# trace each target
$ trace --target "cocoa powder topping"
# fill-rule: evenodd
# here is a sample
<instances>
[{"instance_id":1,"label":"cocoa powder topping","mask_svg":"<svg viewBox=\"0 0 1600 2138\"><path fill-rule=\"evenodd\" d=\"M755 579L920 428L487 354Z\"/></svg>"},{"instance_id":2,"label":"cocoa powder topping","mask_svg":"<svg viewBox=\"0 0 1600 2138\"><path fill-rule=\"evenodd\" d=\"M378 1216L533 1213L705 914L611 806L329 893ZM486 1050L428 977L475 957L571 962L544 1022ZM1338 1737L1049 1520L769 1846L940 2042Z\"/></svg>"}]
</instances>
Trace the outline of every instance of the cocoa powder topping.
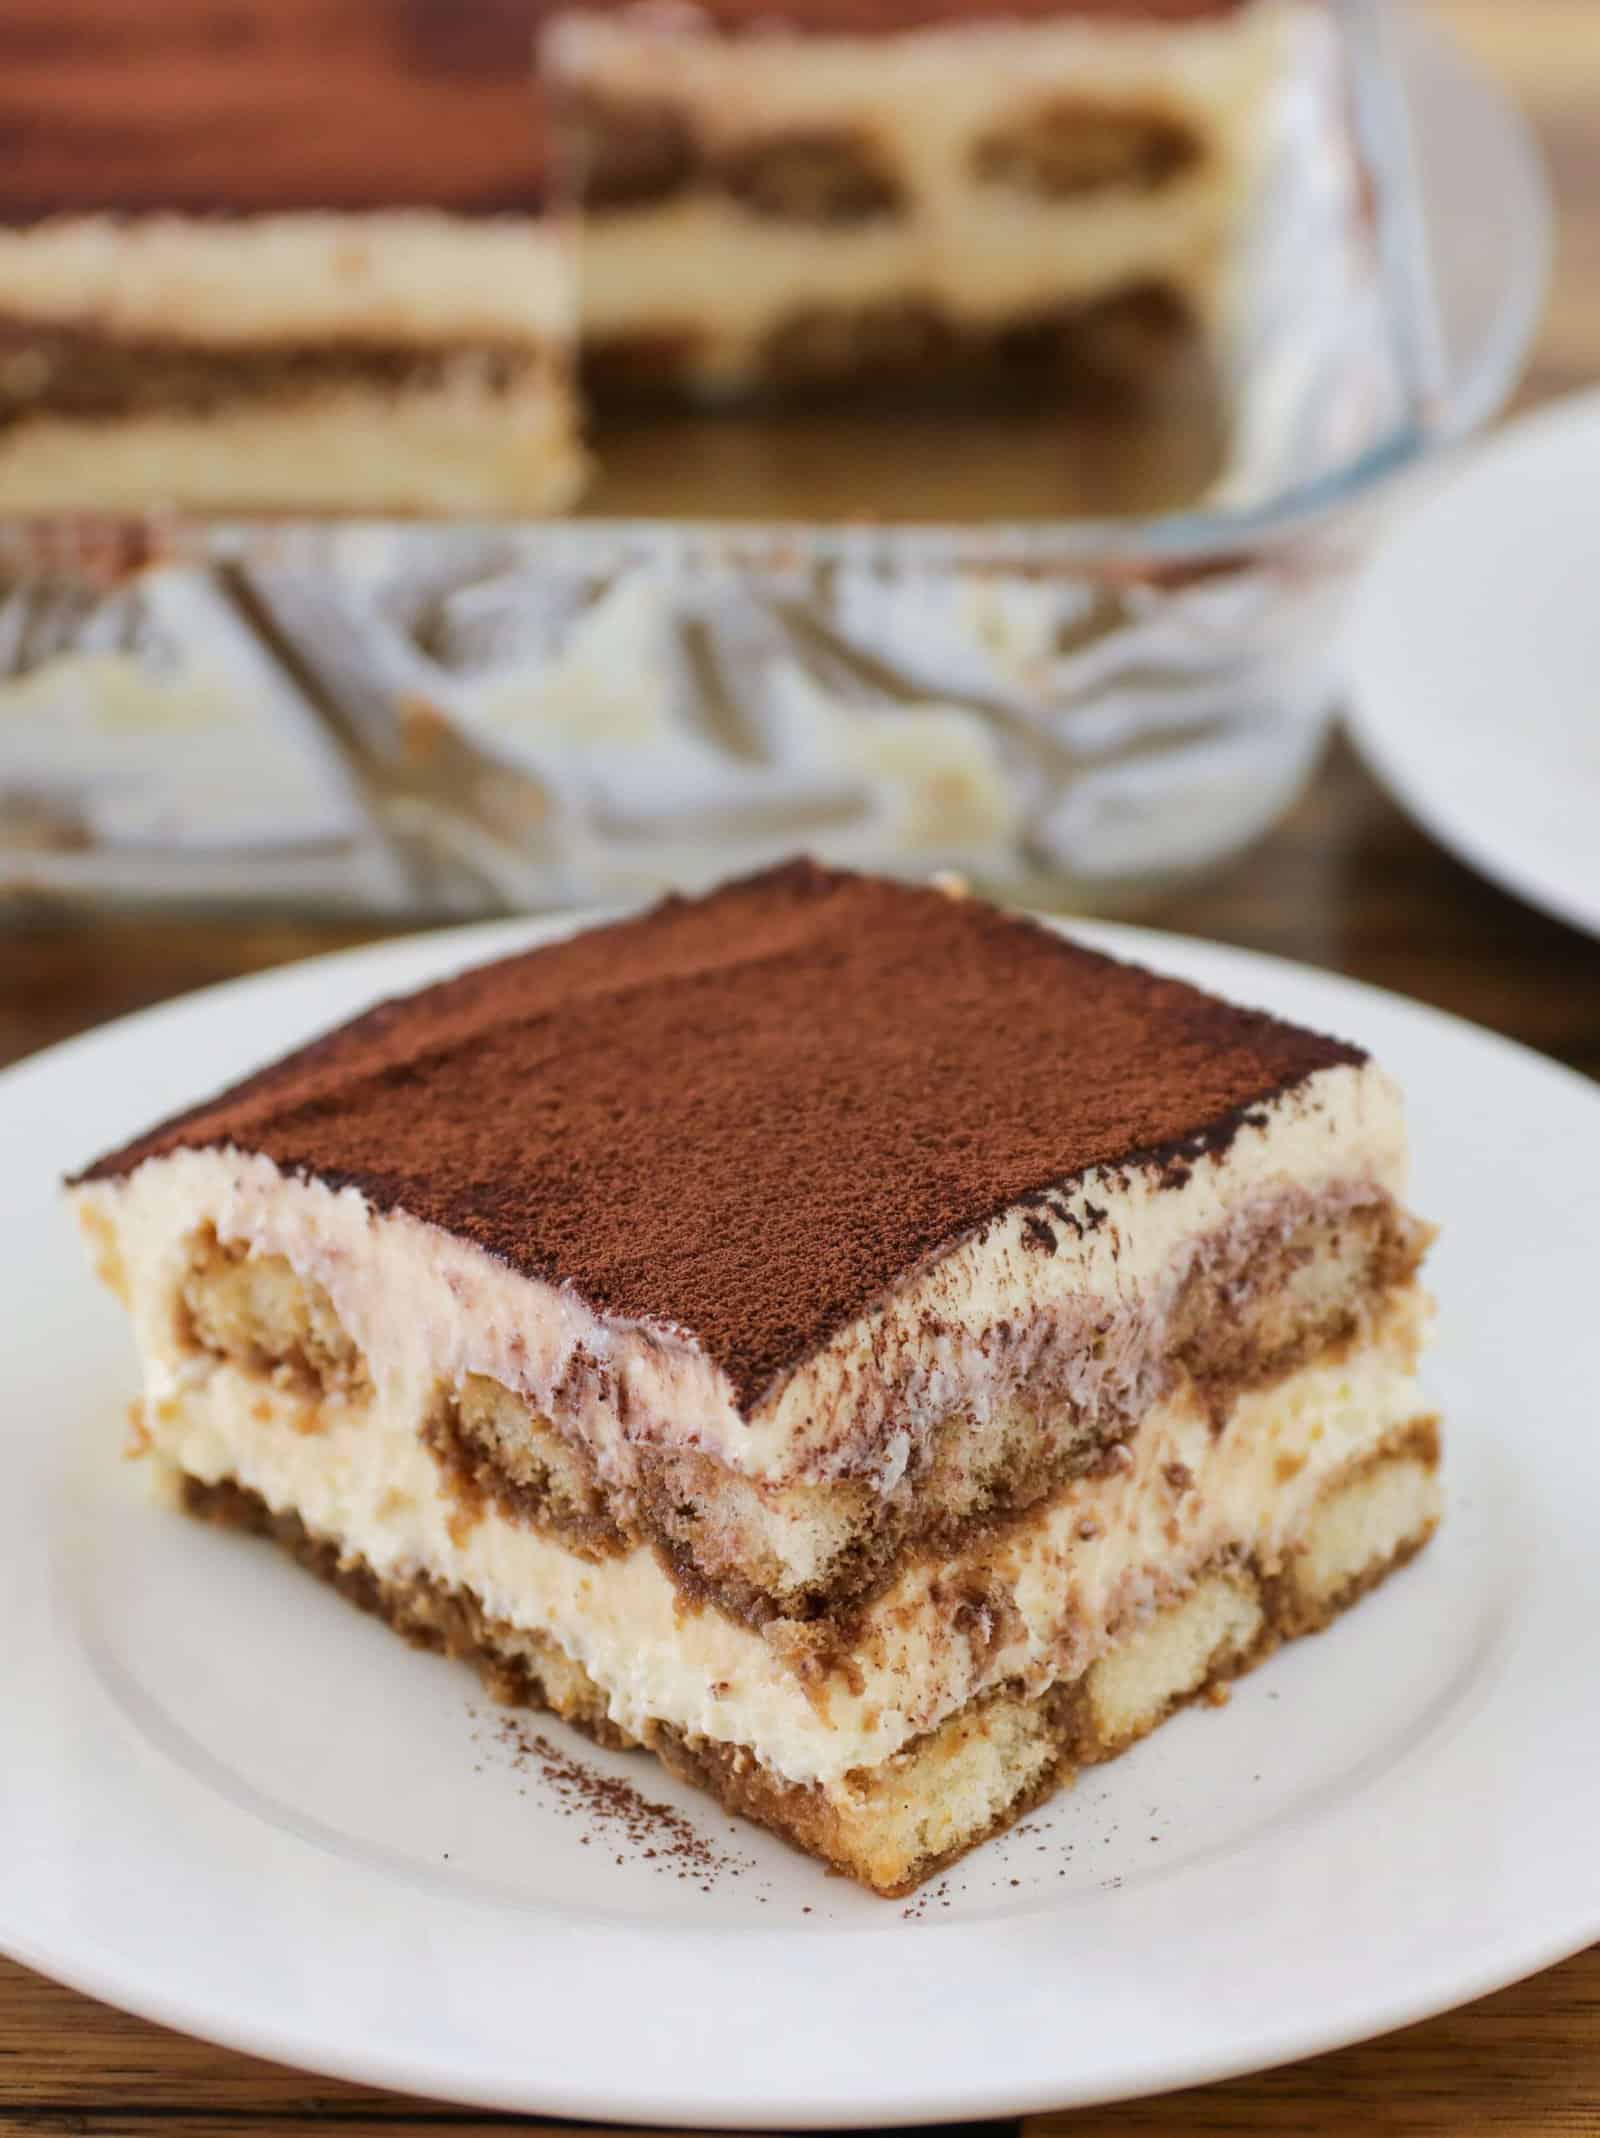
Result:
<instances>
[{"instance_id":1,"label":"cocoa powder topping","mask_svg":"<svg viewBox=\"0 0 1600 2138\"><path fill-rule=\"evenodd\" d=\"M101 1160L84 1178L112 1178L176 1148L233 1146L443 1227L525 1273L570 1287L597 1309L686 1332L723 1366L746 1409L923 1257L959 1240L1023 1197L1105 1165L1147 1169L1162 1184L1229 1146L1249 1114L1324 1068L1363 1061L1360 1051L1111 959L982 903L795 862L692 901L673 897L644 915L497 963L378 1008Z\"/></svg>"}]
</instances>

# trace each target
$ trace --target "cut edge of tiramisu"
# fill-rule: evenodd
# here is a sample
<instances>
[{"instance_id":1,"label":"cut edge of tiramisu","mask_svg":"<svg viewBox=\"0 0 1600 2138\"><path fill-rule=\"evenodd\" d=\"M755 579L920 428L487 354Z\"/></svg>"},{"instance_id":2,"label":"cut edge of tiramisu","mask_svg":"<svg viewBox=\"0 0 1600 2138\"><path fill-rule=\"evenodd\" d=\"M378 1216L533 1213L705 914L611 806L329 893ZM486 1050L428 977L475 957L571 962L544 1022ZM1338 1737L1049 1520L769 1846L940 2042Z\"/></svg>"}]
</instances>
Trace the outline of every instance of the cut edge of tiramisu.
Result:
<instances>
[{"instance_id":1,"label":"cut edge of tiramisu","mask_svg":"<svg viewBox=\"0 0 1600 2138\"><path fill-rule=\"evenodd\" d=\"M0 231L0 505L11 512L127 511L541 514L561 510L575 498L584 473L574 372L574 291L566 237L553 225L525 215L467 217L419 208L354 212L290 211L209 217L168 213L63 215Z\"/></svg>"},{"instance_id":2,"label":"cut edge of tiramisu","mask_svg":"<svg viewBox=\"0 0 1600 2138\"><path fill-rule=\"evenodd\" d=\"M503 1697L541 1701L609 1742L649 1744L667 1764L881 1892L899 1892L1287 1638L1321 1625L1424 1543L1438 1517L1437 1427L1415 1377L1428 1309L1416 1275L1427 1233L1404 1209L1406 1147L1398 1094L1360 1052L1125 966L979 904L798 865L507 961L380 1009L99 1163L73 1189L104 1274L130 1306L145 1367L141 1435L192 1511L269 1533L413 1638L474 1658Z\"/></svg>"},{"instance_id":3,"label":"cut edge of tiramisu","mask_svg":"<svg viewBox=\"0 0 1600 2138\"><path fill-rule=\"evenodd\" d=\"M1320 0L1034 0L1012 8L946 0L808 0L779 12L737 0L586 8L579 2L552 17L542 56L569 191L581 205L581 297L586 370L601 389L687 388L713 396L836 385L884 374L900 380L983 373L1147 390L1221 359L1273 134L1271 102L1308 67L1309 39L1323 26Z\"/></svg>"}]
</instances>

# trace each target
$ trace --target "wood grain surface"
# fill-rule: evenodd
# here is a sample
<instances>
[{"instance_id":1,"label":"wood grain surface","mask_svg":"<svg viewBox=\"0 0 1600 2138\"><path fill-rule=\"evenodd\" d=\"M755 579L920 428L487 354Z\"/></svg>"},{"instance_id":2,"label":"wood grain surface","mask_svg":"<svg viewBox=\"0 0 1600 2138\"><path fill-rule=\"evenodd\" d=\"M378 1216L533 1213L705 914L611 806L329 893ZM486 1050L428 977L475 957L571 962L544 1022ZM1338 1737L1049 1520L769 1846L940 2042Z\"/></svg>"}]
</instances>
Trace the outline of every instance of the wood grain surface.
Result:
<instances>
[{"instance_id":1,"label":"wood grain surface","mask_svg":"<svg viewBox=\"0 0 1600 2138\"><path fill-rule=\"evenodd\" d=\"M1600 946L1502 895L1435 848L1378 791L1343 745L1336 745L1306 801L1267 841L1213 882L1150 916L1156 924L1287 955L1396 989L1476 1020L1600 1077ZM1368 2045L1232 2084L1104 2110L1029 2119L1021 2138L1135 2138L1133 2134L1405 2134L1405 2138L1537 2138L1600 2133L1600 1949L1462 2011ZM0 1961L0 2138L12 2133L341 2133L468 2134L501 2122L282 2070L166 2033ZM1532 110L1551 160L1562 216L1556 290L1522 401L1540 399L1600 377L1600 0L1436 0L1435 9ZM266 924L114 921L88 930L35 929L0 938L0 1061L182 990L358 939L355 933ZM0 23L0 112L11 92L17 0L7 0ZM253 11L184 1L193 17L238 18ZM55 0L26 0L37 26L62 12Z\"/></svg>"}]
</instances>

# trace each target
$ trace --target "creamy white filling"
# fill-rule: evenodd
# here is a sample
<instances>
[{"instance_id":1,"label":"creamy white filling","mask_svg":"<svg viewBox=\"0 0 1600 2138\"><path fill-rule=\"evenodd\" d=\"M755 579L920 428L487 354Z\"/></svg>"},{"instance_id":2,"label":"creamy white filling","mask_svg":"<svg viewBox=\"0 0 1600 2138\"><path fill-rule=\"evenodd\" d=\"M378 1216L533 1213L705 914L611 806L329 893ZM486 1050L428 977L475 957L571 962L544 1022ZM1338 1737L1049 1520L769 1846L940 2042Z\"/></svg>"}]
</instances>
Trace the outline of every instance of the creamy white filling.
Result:
<instances>
[{"instance_id":1,"label":"creamy white filling","mask_svg":"<svg viewBox=\"0 0 1600 2138\"><path fill-rule=\"evenodd\" d=\"M982 332L1066 303L1090 301L1147 280L1174 288L1205 318L1215 278L1219 216L1218 186L1196 180L1152 196L1109 199L1096 208L1038 201L994 188L972 189L937 218L930 212L853 228L816 227L753 218L730 201L695 196L592 222L585 235L582 257L582 332L598 344L640 334L687 336L691 345L753 342L811 308L852 312L898 298L935 304L949 320Z\"/></svg>"},{"instance_id":2,"label":"creamy white filling","mask_svg":"<svg viewBox=\"0 0 1600 2138\"><path fill-rule=\"evenodd\" d=\"M232 1365L146 1357L146 1423L160 1458L203 1480L235 1479L390 1579L421 1573L476 1594L493 1616L554 1638L603 1688L614 1721L637 1733L652 1719L707 1738L747 1745L774 1771L797 1782L836 1782L851 1769L880 1762L986 1689L1014 1680L1031 1693L1078 1674L1119 1635L1169 1598L1186 1575L1226 1551L1252 1551L1268 1566L1299 1533L1326 1482L1420 1413L1412 1362L1423 1303L1415 1293L1387 1325L1386 1340L1345 1361L1310 1366L1273 1389L1243 1395L1220 1437L1191 1397L1166 1402L1145 1420L1127 1468L1078 1482L1041 1516L958 1561L914 1566L868 1610L849 1668L817 1679L786 1653L784 1627L758 1633L708 1606L689 1607L650 1549L592 1563L493 1511L466 1525L406 1411L387 1398L323 1407L321 1430L306 1432L305 1402Z\"/></svg>"},{"instance_id":3,"label":"creamy white filling","mask_svg":"<svg viewBox=\"0 0 1600 2138\"><path fill-rule=\"evenodd\" d=\"M266 214L221 222L164 213L130 218L71 216L0 232L0 314L114 336L166 336L220 346L350 339L454 345L469 337L567 342L574 328L574 285L567 247L557 228L523 217L473 218L426 210L390 210L363 214L320 212ZM28 361L26 350L6 361Z\"/></svg>"},{"instance_id":4,"label":"creamy white filling","mask_svg":"<svg viewBox=\"0 0 1600 2138\"><path fill-rule=\"evenodd\" d=\"M120 1238L140 1351L157 1362L176 1358L175 1301L199 1227L260 1253L277 1253L325 1288L390 1404L414 1421L426 1415L438 1389L478 1372L524 1394L589 1449L606 1483L629 1486L638 1444L698 1449L763 1485L862 1477L891 1492L917 1446L954 1412L979 1431L1016 1396L1018 1359L991 1341L999 1323L1022 1329L1090 1312L1136 1321L1162 1314L1183 1250L1287 1190L1346 1196L1353 1182L1404 1200L1408 1157L1399 1091L1370 1062L1322 1071L1242 1124L1227 1150L1195 1158L1180 1185L1150 1167L1096 1169L1052 1196L1055 1213L1018 1206L917 1269L750 1406L741 1407L724 1371L685 1331L600 1315L572 1290L519 1275L466 1241L399 1212L378 1215L357 1190L284 1177L268 1158L231 1151L180 1151L78 1192ZM1074 1399L1088 1407L1120 1361L1085 1354L1074 1362ZM1036 1245L1041 1215L1055 1240L1048 1254Z\"/></svg>"},{"instance_id":5,"label":"creamy white filling","mask_svg":"<svg viewBox=\"0 0 1600 2138\"><path fill-rule=\"evenodd\" d=\"M584 475L574 395L564 380L537 378L505 393L484 393L467 370L457 382L436 386L301 388L270 401L242 399L207 412L147 411L113 422L40 415L0 432L0 501L8 511L178 507L227 511L304 510L515 514L560 511L576 497ZM52 693L61 687L54 667L44 680Z\"/></svg>"},{"instance_id":6,"label":"creamy white filling","mask_svg":"<svg viewBox=\"0 0 1600 2138\"><path fill-rule=\"evenodd\" d=\"M904 194L898 214L825 229L750 215L731 200L691 195L587 218L582 248L583 330L598 339L673 325L727 336L754 335L805 304L856 306L900 292L937 302L957 319L991 324L1056 300L1091 297L1147 276L1177 284L1201 307L1246 206L1267 132L1262 105L1288 65L1287 24L1306 11L1289 0L1264 0L1222 20L1184 25L1071 21L973 23L885 35L715 37L589 14L557 22L546 47L555 77L605 97L666 103L689 114L708 153L798 133L859 131L891 156ZM1205 150L1196 165L1150 195L1112 185L1085 197L1046 201L973 176L972 153L987 134L1053 94L1172 114L1190 124Z\"/></svg>"}]
</instances>

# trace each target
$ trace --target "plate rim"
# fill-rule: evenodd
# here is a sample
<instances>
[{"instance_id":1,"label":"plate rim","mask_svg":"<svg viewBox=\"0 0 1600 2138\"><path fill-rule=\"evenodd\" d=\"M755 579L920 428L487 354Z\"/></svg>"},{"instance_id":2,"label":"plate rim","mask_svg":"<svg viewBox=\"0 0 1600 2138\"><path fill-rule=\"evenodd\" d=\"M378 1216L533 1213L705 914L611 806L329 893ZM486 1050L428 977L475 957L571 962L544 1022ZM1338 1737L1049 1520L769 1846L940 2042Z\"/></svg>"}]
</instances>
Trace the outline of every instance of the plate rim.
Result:
<instances>
[{"instance_id":1,"label":"plate rim","mask_svg":"<svg viewBox=\"0 0 1600 2138\"><path fill-rule=\"evenodd\" d=\"M48 1960L47 1949L6 1938L0 1953L69 1990L193 2040L272 2063L285 2070L491 2113L632 2128L742 2133L918 2129L944 2123L983 2122L1080 2111L1167 2096L1260 2075L1371 2042L1452 2012L1534 1977L1589 1949L1600 1937L1600 1921L1581 1935L1523 1947L1514 1966L1486 1965L1443 2000L1427 1993L1393 2006L1381 2025L1353 2030L1339 2023L1280 2032L1263 2053L1220 2050L1108 2091L1093 2082L1082 2088L954 2089L906 2096L903 2107L854 2113L830 2096L794 2100L774 2118L761 2107L710 2099L698 2106L691 2099L645 2106L637 2093L560 2089L515 2095L497 2082L448 2079L436 2061L405 2062L320 2049L309 2061L291 2034L224 2021L195 2024L182 2000L129 1995L91 1967L62 1968Z\"/></svg>"}]
</instances>

